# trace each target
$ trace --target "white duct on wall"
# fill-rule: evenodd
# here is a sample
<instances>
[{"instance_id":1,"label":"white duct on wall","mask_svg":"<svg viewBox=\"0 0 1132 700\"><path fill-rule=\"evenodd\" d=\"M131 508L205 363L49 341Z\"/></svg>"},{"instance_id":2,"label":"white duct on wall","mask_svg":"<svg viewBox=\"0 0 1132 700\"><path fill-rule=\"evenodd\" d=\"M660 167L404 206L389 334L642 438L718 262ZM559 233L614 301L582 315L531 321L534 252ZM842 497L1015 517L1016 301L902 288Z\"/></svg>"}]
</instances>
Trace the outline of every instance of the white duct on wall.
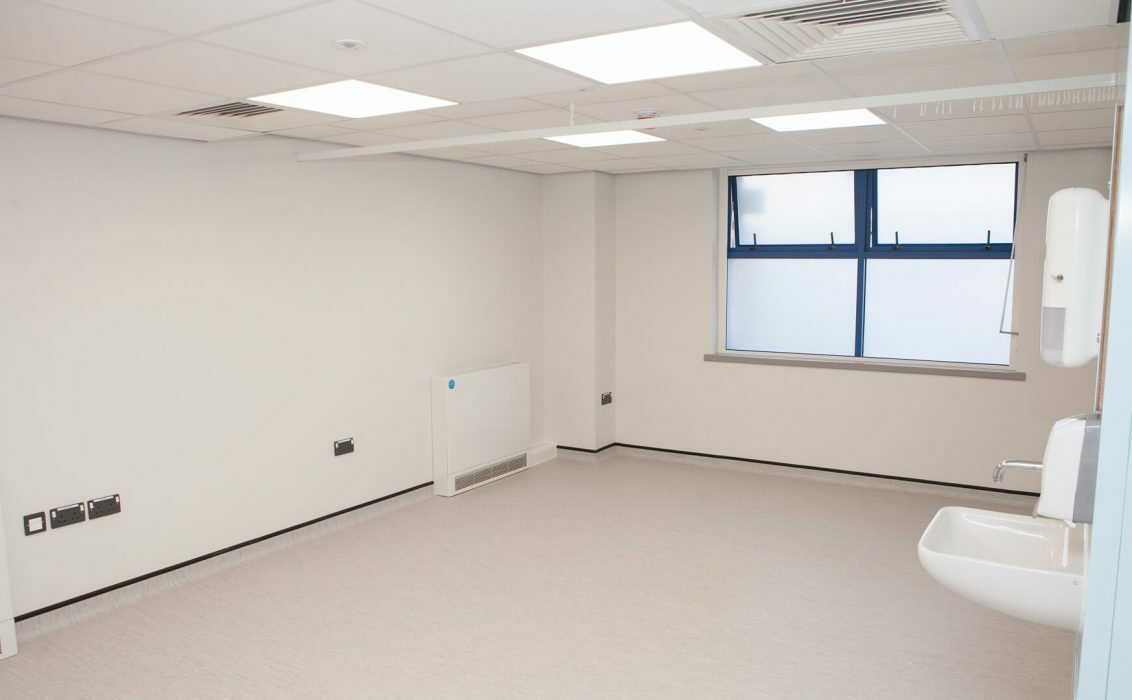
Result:
<instances>
[{"instance_id":1,"label":"white duct on wall","mask_svg":"<svg viewBox=\"0 0 1132 700\"><path fill-rule=\"evenodd\" d=\"M1106 266L1109 202L1098 192L1088 188L1067 188L1054 193L1050 198L1048 207L1042 302L1041 357L1048 364L1064 367L1080 367L1099 354Z\"/></svg>"},{"instance_id":2,"label":"white duct on wall","mask_svg":"<svg viewBox=\"0 0 1132 700\"><path fill-rule=\"evenodd\" d=\"M542 446L532 450L530 430L530 365L515 363L476 371L433 377L431 382L434 490L438 495L451 496L518 472L554 456L556 450Z\"/></svg>"}]
</instances>

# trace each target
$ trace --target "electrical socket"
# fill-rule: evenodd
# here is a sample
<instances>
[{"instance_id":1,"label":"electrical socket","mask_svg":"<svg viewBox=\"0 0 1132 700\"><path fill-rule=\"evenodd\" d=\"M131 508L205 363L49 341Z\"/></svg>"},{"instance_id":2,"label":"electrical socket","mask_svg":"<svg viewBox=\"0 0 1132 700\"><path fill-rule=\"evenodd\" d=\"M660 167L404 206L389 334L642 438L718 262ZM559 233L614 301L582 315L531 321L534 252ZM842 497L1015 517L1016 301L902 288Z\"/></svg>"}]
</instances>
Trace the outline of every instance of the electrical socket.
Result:
<instances>
[{"instance_id":1,"label":"electrical socket","mask_svg":"<svg viewBox=\"0 0 1132 700\"><path fill-rule=\"evenodd\" d=\"M75 503L50 510L50 518L51 528L55 529L82 522L86 520L85 504L81 503Z\"/></svg>"},{"instance_id":2,"label":"electrical socket","mask_svg":"<svg viewBox=\"0 0 1132 700\"><path fill-rule=\"evenodd\" d=\"M87 504L88 515L91 520L115 514L121 512L121 500L119 494L115 494L110 496L89 500Z\"/></svg>"}]
</instances>

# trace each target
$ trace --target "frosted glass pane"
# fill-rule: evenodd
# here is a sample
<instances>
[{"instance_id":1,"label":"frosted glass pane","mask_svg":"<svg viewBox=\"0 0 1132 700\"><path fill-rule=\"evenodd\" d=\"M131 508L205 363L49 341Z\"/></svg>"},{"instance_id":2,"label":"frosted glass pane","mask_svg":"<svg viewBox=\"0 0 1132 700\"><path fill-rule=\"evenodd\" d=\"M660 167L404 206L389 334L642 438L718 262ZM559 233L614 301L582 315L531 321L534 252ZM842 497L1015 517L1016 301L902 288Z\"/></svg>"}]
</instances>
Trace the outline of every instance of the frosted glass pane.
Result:
<instances>
[{"instance_id":1,"label":"frosted glass pane","mask_svg":"<svg viewBox=\"0 0 1132 700\"><path fill-rule=\"evenodd\" d=\"M930 360L1009 365L1010 336L999 333L1003 296L1007 283L1010 260L874 260L867 262L866 283L864 354L870 357Z\"/></svg>"},{"instance_id":2,"label":"frosted glass pane","mask_svg":"<svg viewBox=\"0 0 1132 700\"><path fill-rule=\"evenodd\" d=\"M991 164L985 165L887 169L879 170L877 176L877 241L888 245L895 242L894 232L899 231L900 244L959 243L985 243L987 231L991 231L991 243L1010 243L1013 239L1016 164Z\"/></svg>"},{"instance_id":3,"label":"frosted glass pane","mask_svg":"<svg viewBox=\"0 0 1132 700\"><path fill-rule=\"evenodd\" d=\"M728 349L737 350L838 355L853 355L855 351L857 260L728 259L728 280L726 345Z\"/></svg>"},{"instance_id":4,"label":"frosted glass pane","mask_svg":"<svg viewBox=\"0 0 1132 700\"><path fill-rule=\"evenodd\" d=\"M756 235L758 245L810 244L829 244L831 231L837 244L852 244L855 239L854 206L854 173L849 171L747 176L737 178L739 245L751 245Z\"/></svg>"}]
</instances>

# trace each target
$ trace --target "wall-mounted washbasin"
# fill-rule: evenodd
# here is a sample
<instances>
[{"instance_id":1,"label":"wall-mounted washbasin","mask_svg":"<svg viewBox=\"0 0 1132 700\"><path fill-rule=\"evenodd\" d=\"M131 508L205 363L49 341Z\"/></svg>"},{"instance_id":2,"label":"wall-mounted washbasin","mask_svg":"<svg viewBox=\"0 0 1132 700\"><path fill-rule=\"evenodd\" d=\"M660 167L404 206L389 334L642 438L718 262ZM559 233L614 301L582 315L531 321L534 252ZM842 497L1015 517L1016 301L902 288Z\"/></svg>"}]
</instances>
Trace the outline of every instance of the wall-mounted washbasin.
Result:
<instances>
[{"instance_id":1,"label":"wall-mounted washbasin","mask_svg":"<svg viewBox=\"0 0 1132 700\"><path fill-rule=\"evenodd\" d=\"M926 571L950 590L979 604L1022 619L1072 630L1079 629L1085 584L1085 526L1070 527L1060 520L960 507L945 507L939 511L923 533L918 546L919 559Z\"/></svg>"}]
</instances>

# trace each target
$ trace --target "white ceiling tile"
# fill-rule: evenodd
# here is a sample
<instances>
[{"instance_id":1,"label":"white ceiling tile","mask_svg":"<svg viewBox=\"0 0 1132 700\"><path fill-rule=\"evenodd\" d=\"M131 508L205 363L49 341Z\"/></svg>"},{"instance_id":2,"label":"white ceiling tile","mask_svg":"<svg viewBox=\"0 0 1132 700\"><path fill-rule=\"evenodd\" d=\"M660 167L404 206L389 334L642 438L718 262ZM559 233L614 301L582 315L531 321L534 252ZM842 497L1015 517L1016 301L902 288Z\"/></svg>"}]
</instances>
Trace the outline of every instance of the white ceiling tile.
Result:
<instances>
[{"instance_id":1,"label":"white ceiling tile","mask_svg":"<svg viewBox=\"0 0 1132 700\"><path fill-rule=\"evenodd\" d=\"M274 130L268 133L272 135L278 135L299 138L325 140L325 137L333 137L338 136L343 137L356 136L358 132L327 124L323 124Z\"/></svg>"},{"instance_id":2,"label":"white ceiling tile","mask_svg":"<svg viewBox=\"0 0 1132 700\"><path fill-rule=\"evenodd\" d=\"M189 1L171 0L41 0L47 3L126 23L148 27L180 35L194 34L308 4L310 0L193 0Z\"/></svg>"},{"instance_id":3,"label":"white ceiling tile","mask_svg":"<svg viewBox=\"0 0 1132 700\"><path fill-rule=\"evenodd\" d=\"M440 121L441 118L422 112L407 112L371 117L332 121L333 125L349 129L361 131L368 131L401 127Z\"/></svg>"},{"instance_id":4,"label":"white ceiling tile","mask_svg":"<svg viewBox=\"0 0 1132 700\"><path fill-rule=\"evenodd\" d=\"M425 111L428 114L439 118L464 120L472 118L544 109L547 105L527 99L519 98L465 103Z\"/></svg>"},{"instance_id":5,"label":"white ceiling tile","mask_svg":"<svg viewBox=\"0 0 1132 700\"><path fill-rule=\"evenodd\" d=\"M1110 131L1113 127L1115 116L1114 109L1091 109L1041 113L1036 113L1031 116L1034 127L1039 131L1047 131L1098 128L1102 128Z\"/></svg>"},{"instance_id":6,"label":"white ceiling tile","mask_svg":"<svg viewBox=\"0 0 1132 700\"><path fill-rule=\"evenodd\" d=\"M590 170L614 174L632 172L643 172L661 170L663 166L644 161L625 158L618 159L582 161L571 163L572 167L582 170Z\"/></svg>"},{"instance_id":7,"label":"white ceiling tile","mask_svg":"<svg viewBox=\"0 0 1132 700\"><path fill-rule=\"evenodd\" d=\"M646 26L681 21L687 17L661 0L617 0L613 2L598 0L461 0L368 0L375 4L498 47L523 47L565 39L608 33Z\"/></svg>"},{"instance_id":8,"label":"white ceiling tile","mask_svg":"<svg viewBox=\"0 0 1132 700\"><path fill-rule=\"evenodd\" d=\"M49 72L57 69L57 67L46 64L0 57L0 84L9 82Z\"/></svg>"},{"instance_id":9,"label":"white ceiling tile","mask_svg":"<svg viewBox=\"0 0 1132 700\"><path fill-rule=\"evenodd\" d=\"M358 131L350 131L347 133L329 134L318 138L318 140L348 145L359 146L364 146L387 145L395 143L401 143L411 140L390 135Z\"/></svg>"},{"instance_id":10,"label":"white ceiling tile","mask_svg":"<svg viewBox=\"0 0 1132 700\"><path fill-rule=\"evenodd\" d=\"M732 121L719 122L688 126L665 127L650 129L651 134L668 139L685 141L706 138L733 136L743 136L755 134L768 134L772 131L748 119Z\"/></svg>"},{"instance_id":11,"label":"white ceiling tile","mask_svg":"<svg viewBox=\"0 0 1132 700\"><path fill-rule=\"evenodd\" d=\"M81 125L92 125L122 119L132 115L122 113L85 108L53 103L30 100L0 95L0 115L30 119Z\"/></svg>"},{"instance_id":12,"label":"white ceiling tile","mask_svg":"<svg viewBox=\"0 0 1132 700\"><path fill-rule=\"evenodd\" d=\"M486 52L484 47L450 34L351 0L338 0L329 3L287 13L201 36L201 40L285 61L313 67L351 77L395 69L417 64L443 60ZM363 51L341 51L331 43L342 38L360 39L369 45Z\"/></svg>"},{"instance_id":13,"label":"white ceiling tile","mask_svg":"<svg viewBox=\"0 0 1132 700\"><path fill-rule=\"evenodd\" d=\"M562 165L540 164L535 164L515 169L536 174L549 175L573 172L579 172L578 169Z\"/></svg>"},{"instance_id":14,"label":"white ceiling tile","mask_svg":"<svg viewBox=\"0 0 1132 700\"><path fill-rule=\"evenodd\" d=\"M697 74L660 79L658 82L678 92L695 92L740 87L754 87L776 83L823 80L829 79L809 61L779 64L766 64L761 66Z\"/></svg>"},{"instance_id":15,"label":"white ceiling tile","mask_svg":"<svg viewBox=\"0 0 1132 700\"><path fill-rule=\"evenodd\" d=\"M539 110L468 119L468 122L489 128L507 131L515 131L570 126L570 115L568 110L557 108L544 108ZM580 114L575 115L575 124L585 124L598 122L594 118Z\"/></svg>"},{"instance_id":16,"label":"white ceiling tile","mask_svg":"<svg viewBox=\"0 0 1132 700\"><path fill-rule=\"evenodd\" d=\"M1002 151L1028 149L1037 146L1031 134L1020 134L999 134L936 138L924 138L918 139L923 145L937 153L960 153L986 151Z\"/></svg>"},{"instance_id":17,"label":"white ceiling tile","mask_svg":"<svg viewBox=\"0 0 1132 700\"><path fill-rule=\"evenodd\" d=\"M476 125L458 121L439 121L384 130L379 133L417 140L423 140L440 139L494 133L495 130Z\"/></svg>"},{"instance_id":18,"label":"white ceiling tile","mask_svg":"<svg viewBox=\"0 0 1132 700\"><path fill-rule=\"evenodd\" d=\"M587 104L577 108L577 111L604 121L621 121L635 119L639 110L649 109L658 111L660 116L667 116L715 111L714 107L694 98L682 95L667 95L610 102Z\"/></svg>"},{"instance_id":19,"label":"white ceiling tile","mask_svg":"<svg viewBox=\"0 0 1132 700\"><path fill-rule=\"evenodd\" d=\"M645 158L647 161L661 166L678 169L697 168L707 168L728 167L743 164L738 160L721 154L711 153L700 153L699 154L665 155Z\"/></svg>"},{"instance_id":20,"label":"white ceiling tile","mask_svg":"<svg viewBox=\"0 0 1132 700\"><path fill-rule=\"evenodd\" d=\"M1052 131L1043 131L1038 133L1038 139L1042 146L1046 147L1055 146L1111 146L1113 142L1113 132L1111 128L1089 128L1087 129L1079 129Z\"/></svg>"},{"instance_id":21,"label":"white ceiling tile","mask_svg":"<svg viewBox=\"0 0 1132 700\"><path fill-rule=\"evenodd\" d=\"M334 74L283 63L217 46L188 41L183 41L168 45L139 51L84 66L84 70L199 91L241 99L263 94L339 80Z\"/></svg>"},{"instance_id":22,"label":"white ceiling tile","mask_svg":"<svg viewBox=\"0 0 1132 700\"><path fill-rule=\"evenodd\" d=\"M592 81L581 78L516 55L499 53L493 53L365 76L367 81L459 102L497 100L551 91L574 89L592 85Z\"/></svg>"},{"instance_id":23,"label":"white ceiling tile","mask_svg":"<svg viewBox=\"0 0 1132 700\"><path fill-rule=\"evenodd\" d=\"M695 92L693 96L718 109L734 109L781 104L789 104L836 99L852 96L843 88L824 76L810 79L802 79L707 91Z\"/></svg>"},{"instance_id":24,"label":"white ceiling tile","mask_svg":"<svg viewBox=\"0 0 1132 700\"><path fill-rule=\"evenodd\" d=\"M767 133L763 132L744 135L703 138L688 142L695 144L697 148L718 152L746 151L755 149L770 148L797 147L795 143L776 133Z\"/></svg>"},{"instance_id":25,"label":"white ceiling tile","mask_svg":"<svg viewBox=\"0 0 1132 700\"><path fill-rule=\"evenodd\" d=\"M62 66L69 66L118 53L170 40L168 35L133 27L27 0L3 0L3 19L0 24L0 51L7 57Z\"/></svg>"},{"instance_id":26,"label":"white ceiling tile","mask_svg":"<svg viewBox=\"0 0 1132 700\"><path fill-rule=\"evenodd\" d=\"M767 0L681 0L683 4L699 14L707 16L718 14L737 14L744 11L751 11L757 6L767 6Z\"/></svg>"},{"instance_id":27,"label":"white ceiling tile","mask_svg":"<svg viewBox=\"0 0 1132 700\"><path fill-rule=\"evenodd\" d=\"M560 92L550 92L534 95L533 98L542 103L557 106L567 107L572 103L578 106L592 103L613 101L676 94L673 90L653 81L643 81L632 83L626 83L614 85L601 85Z\"/></svg>"},{"instance_id":28,"label":"white ceiling tile","mask_svg":"<svg viewBox=\"0 0 1132 700\"><path fill-rule=\"evenodd\" d=\"M512 156L500 155L481 156L469 159L468 162L495 167L507 168L511 169L520 168L524 168L539 165L533 161Z\"/></svg>"},{"instance_id":29,"label":"white ceiling tile","mask_svg":"<svg viewBox=\"0 0 1132 700\"><path fill-rule=\"evenodd\" d=\"M1011 57L1074 53L1113 48L1126 47L1128 42L1128 24L1122 24L1116 27L1106 27L1053 33L1036 36L1009 39L1002 42L1007 54Z\"/></svg>"},{"instance_id":30,"label":"white ceiling tile","mask_svg":"<svg viewBox=\"0 0 1132 700\"><path fill-rule=\"evenodd\" d=\"M726 153L728 156L752 165L772 165L798 163L805 163L828 160L828 156L800 146L783 146L740 150Z\"/></svg>"},{"instance_id":31,"label":"white ceiling tile","mask_svg":"<svg viewBox=\"0 0 1132 700\"><path fill-rule=\"evenodd\" d=\"M992 37L997 38L1039 34L1108 24L1114 20L1115 4L1107 0L1074 0L1066 2L1022 0L977 0L978 9Z\"/></svg>"},{"instance_id":32,"label":"white ceiling tile","mask_svg":"<svg viewBox=\"0 0 1132 700\"><path fill-rule=\"evenodd\" d=\"M183 108L187 109L222 99L218 96L74 70L67 70L40 77L36 77L0 88L0 93L58 103L141 115Z\"/></svg>"},{"instance_id":33,"label":"white ceiling tile","mask_svg":"<svg viewBox=\"0 0 1132 700\"><path fill-rule=\"evenodd\" d=\"M486 144L479 144L475 147L488 153L501 155L522 154L551 151L575 150L572 146L539 138Z\"/></svg>"},{"instance_id":34,"label":"white ceiling tile","mask_svg":"<svg viewBox=\"0 0 1132 700\"><path fill-rule=\"evenodd\" d=\"M445 147L412 152L411 155L449 160L466 160L487 155L489 155L471 148Z\"/></svg>"},{"instance_id":35,"label":"white ceiling tile","mask_svg":"<svg viewBox=\"0 0 1132 700\"><path fill-rule=\"evenodd\" d=\"M1036 80L1120 72L1127 50L1123 48L1104 48L1106 49L1083 50L1058 54L1012 56L1010 62L1019 80Z\"/></svg>"},{"instance_id":36,"label":"white ceiling tile","mask_svg":"<svg viewBox=\"0 0 1132 700\"><path fill-rule=\"evenodd\" d=\"M928 151L910 140L890 141L835 144L824 144L820 146L821 150L834 158L843 159L854 159L889 158L926 155Z\"/></svg>"},{"instance_id":37,"label":"white ceiling tile","mask_svg":"<svg viewBox=\"0 0 1132 700\"><path fill-rule=\"evenodd\" d=\"M520 157L543 163L555 163L570 164L578 162L611 159L618 157L611 154L601 153L589 148L572 148L549 151L543 151L515 154Z\"/></svg>"},{"instance_id":38,"label":"white ceiling tile","mask_svg":"<svg viewBox=\"0 0 1132 700\"><path fill-rule=\"evenodd\" d=\"M926 137L931 138L988 134L1017 133L1028 133L1030 129L1029 122L1025 116L1020 114L994 116L933 120L923 120L901 124L902 128L909 134L916 138Z\"/></svg>"},{"instance_id":39,"label":"white ceiling tile","mask_svg":"<svg viewBox=\"0 0 1132 700\"><path fill-rule=\"evenodd\" d=\"M815 62L817 67L836 78L852 75L879 73L895 70L906 71L915 69L972 64L980 64L998 59L1000 55L997 43L990 41L986 41L895 52L862 53L858 55L820 60Z\"/></svg>"},{"instance_id":40,"label":"white ceiling tile","mask_svg":"<svg viewBox=\"0 0 1132 700\"><path fill-rule=\"evenodd\" d=\"M141 117L112 122L98 125L103 128L149 135L203 141L216 141L247 136L258 135L254 132L217 127L171 120Z\"/></svg>"},{"instance_id":41,"label":"white ceiling tile","mask_svg":"<svg viewBox=\"0 0 1132 700\"><path fill-rule=\"evenodd\" d=\"M705 154L704 150L691 144L695 142L684 143L676 141L662 141L658 142L652 142L603 147L598 150L604 153L626 158L643 158L648 159L652 156L696 154Z\"/></svg>"},{"instance_id":42,"label":"white ceiling tile","mask_svg":"<svg viewBox=\"0 0 1132 700\"><path fill-rule=\"evenodd\" d=\"M887 125L871 125L858 127L825 129L806 131L789 132L788 137L796 141L811 145L856 143L898 140L903 138L901 133L894 127Z\"/></svg>"},{"instance_id":43,"label":"white ceiling tile","mask_svg":"<svg viewBox=\"0 0 1132 700\"><path fill-rule=\"evenodd\" d=\"M862 96L944 89L1009 82L1013 80L1010 68L1004 59L997 57L992 60L977 63L911 68L900 68L883 72L851 74L837 77L839 81L855 93Z\"/></svg>"}]
</instances>

